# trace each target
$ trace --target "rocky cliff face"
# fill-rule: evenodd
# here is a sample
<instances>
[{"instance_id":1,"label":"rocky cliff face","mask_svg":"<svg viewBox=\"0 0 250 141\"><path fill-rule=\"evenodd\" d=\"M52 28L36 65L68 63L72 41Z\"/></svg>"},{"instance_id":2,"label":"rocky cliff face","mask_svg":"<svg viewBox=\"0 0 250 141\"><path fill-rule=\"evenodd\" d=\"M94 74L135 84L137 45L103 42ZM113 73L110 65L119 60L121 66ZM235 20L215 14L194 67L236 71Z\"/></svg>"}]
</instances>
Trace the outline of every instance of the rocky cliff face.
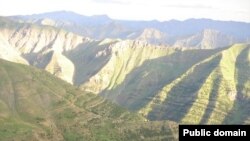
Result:
<instances>
[{"instance_id":1,"label":"rocky cliff face","mask_svg":"<svg viewBox=\"0 0 250 141\"><path fill-rule=\"evenodd\" d=\"M160 31L156 29L152 28L147 28L142 31L134 34L134 35L129 36L130 39L134 39L147 42L151 44L159 44L157 45L161 44L170 45L171 43L171 36L170 38L167 34Z\"/></svg>"},{"instance_id":2,"label":"rocky cliff face","mask_svg":"<svg viewBox=\"0 0 250 141\"><path fill-rule=\"evenodd\" d=\"M209 29L207 29L202 32L191 36L186 38L177 40L174 45L174 46L183 47L193 48L210 49L224 47L226 47L233 44L233 43L237 43L237 39L236 39L232 36L227 35L220 32L220 31ZM240 42L239 40L238 42Z\"/></svg>"},{"instance_id":3,"label":"rocky cliff face","mask_svg":"<svg viewBox=\"0 0 250 141\"><path fill-rule=\"evenodd\" d=\"M89 43L94 41L87 38L82 37L62 30L56 29L52 27L43 27L27 24L22 24L16 23L20 27L8 27L8 23L6 23L7 27L0 28L0 32L1 40L0 38L1 47L0 45L1 53L1 58L15 62L21 62L25 64L29 64L46 70L55 75L69 82L69 83L73 83L73 79L75 67L73 62L64 54L73 50L79 46L84 46Z\"/></svg>"},{"instance_id":4,"label":"rocky cliff face","mask_svg":"<svg viewBox=\"0 0 250 141\"><path fill-rule=\"evenodd\" d=\"M105 81L115 81L113 80L109 80L113 74L117 75L118 70L114 70L115 66L124 65L123 69L119 71L123 71L130 72L135 67L143 63L143 61L165 55L169 52L167 48L163 46L159 46L151 45L144 41L139 41L125 40L125 41L110 39L106 39L98 41L87 38L49 26L38 26L30 24L20 23L15 23L17 22L6 20L8 21L2 23L7 26L2 26L0 34L1 38L1 49L4 50L1 54L2 58L15 62L20 62L38 67L46 70L64 80L72 84L81 85L86 82L92 81L105 84L95 92L99 92L108 86L110 83ZM102 74L110 76L100 76L99 80L91 77L100 71ZM9 23L14 23L19 26L9 26ZM126 73L124 73L121 79L124 79ZM90 83L93 85L98 86L97 83ZM152 34L156 34L158 39L158 34L153 32ZM131 63L124 64L128 61ZM105 74L107 70L109 73ZM6 55L11 54L13 55Z\"/></svg>"}]
</instances>

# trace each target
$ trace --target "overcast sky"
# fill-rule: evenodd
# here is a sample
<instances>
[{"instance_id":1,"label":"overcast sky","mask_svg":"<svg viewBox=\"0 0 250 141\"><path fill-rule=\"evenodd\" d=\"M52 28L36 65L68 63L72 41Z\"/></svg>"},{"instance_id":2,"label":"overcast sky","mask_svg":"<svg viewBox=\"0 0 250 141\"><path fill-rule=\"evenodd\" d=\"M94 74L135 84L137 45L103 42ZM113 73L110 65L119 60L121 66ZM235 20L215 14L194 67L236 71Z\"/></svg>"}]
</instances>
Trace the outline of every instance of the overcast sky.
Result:
<instances>
[{"instance_id":1,"label":"overcast sky","mask_svg":"<svg viewBox=\"0 0 250 141\"><path fill-rule=\"evenodd\" d=\"M33 14L47 12L62 10L71 11L84 15L107 15L112 18L116 19L139 20L154 20L154 19L162 21L174 19L180 20L184 20L190 18L207 18L219 20L226 20L241 21L250 22L250 0L6 0L2 0L0 6L0 16Z\"/></svg>"}]
</instances>

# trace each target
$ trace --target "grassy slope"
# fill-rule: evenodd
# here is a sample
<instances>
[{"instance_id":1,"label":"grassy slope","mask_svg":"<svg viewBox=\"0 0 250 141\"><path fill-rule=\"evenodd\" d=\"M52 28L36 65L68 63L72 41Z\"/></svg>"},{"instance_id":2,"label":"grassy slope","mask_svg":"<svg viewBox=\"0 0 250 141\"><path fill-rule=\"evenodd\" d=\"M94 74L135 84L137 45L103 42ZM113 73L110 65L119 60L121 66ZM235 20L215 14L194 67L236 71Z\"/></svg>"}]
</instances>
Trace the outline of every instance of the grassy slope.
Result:
<instances>
[{"instance_id":1,"label":"grassy slope","mask_svg":"<svg viewBox=\"0 0 250 141\"><path fill-rule=\"evenodd\" d=\"M249 84L250 77L248 73L249 67L249 45L238 44L228 48L219 50L174 50L169 49L169 53L162 55L153 59L146 59L139 65L135 65L136 60L126 60L126 51L116 57L115 64L121 64L115 66L115 71L120 73L112 73L111 82L109 86L101 94L119 104L132 110L137 111L152 120L161 120L166 119L186 123L244 123L249 122L249 112L248 108ZM133 69L124 69L122 64L131 65ZM140 54L133 51L132 55L140 56ZM150 55L146 55L145 58Z\"/></svg>"},{"instance_id":2,"label":"grassy slope","mask_svg":"<svg viewBox=\"0 0 250 141\"><path fill-rule=\"evenodd\" d=\"M219 123L229 124L244 123L250 117L249 104L249 84L250 76L248 72L250 60L248 59L250 46L244 45L236 45L214 55L190 68L187 72L176 80L164 87L162 91L159 92L157 96L146 109L142 109L141 112L147 115L151 119L168 119L185 123L196 123L221 124ZM240 75L244 75L241 79L237 78ZM237 65L244 63L246 65Z\"/></svg>"},{"instance_id":3,"label":"grassy slope","mask_svg":"<svg viewBox=\"0 0 250 141\"><path fill-rule=\"evenodd\" d=\"M168 48L160 46L155 46L135 41L122 41L111 45L108 52L107 59L100 60L97 62L92 63L92 61L98 59L91 59L89 64L99 64L103 62L103 60L107 60L101 67L97 72L96 69L90 73L92 75L88 81L81 86L83 89L92 91L98 93L102 90L102 95L104 95L110 99L120 99L116 97L118 97L122 93L122 97L128 93L140 93L144 94L148 96L158 90L162 87L168 82L176 78L177 77L194 64L203 59L217 52L219 50L200 51L202 50L189 50L172 48ZM86 69L89 73L89 65L85 65L80 73L85 75ZM86 51L90 55L82 55L82 57L87 56L94 56L92 52ZM99 48L103 51L105 49ZM143 88L144 89L138 89L136 88ZM83 63L78 64L84 64L84 60Z\"/></svg>"},{"instance_id":4,"label":"grassy slope","mask_svg":"<svg viewBox=\"0 0 250 141\"><path fill-rule=\"evenodd\" d=\"M119 82L112 82L118 85L114 87L110 87L102 92L104 96L117 102L122 105L127 107L132 110L138 110L143 107L156 95L159 90L163 88L166 84L170 83L176 79L182 74L195 64L201 60L203 60L219 51L217 50L186 50L174 49L168 48L170 49L155 49L156 51L161 52L161 54L165 53L165 55L159 55L152 59L145 59L141 64L136 66L134 65L132 70L128 73L123 71L122 72L117 79L123 77L123 81ZM126 53L123 53L121 58L119 56L120 62L124 62L131 65L135 64L134 61L126 62L123 56ZM149 51L147 54L139 58L146 58L150 55L152 51ZM119 69L119 67L115 67L115 69ZM137 56L136 54L133 56Z\"/></svg>"},{"instance_id":5,"label":"grassy slope","mask_svg":"<svg viewBox=\"0 0 250 141\"><path fill-rule=\"evenodd\" d=\"M249 64L249 46L241 45L237 45L224 50L220 49L214 50L188 50L168 48L164 48L135 41L112 41L105 43L98 41L79 45L73 50L64 53L75 65L74 83L78 85L84 83L81 88L95 92L101 92L102 95L111 100L134 111L138 111L142 114L150 119L155 120L169 119L180 122L189 123L249 123L249 85ZM29 24L18 24L4 18L0 18L0 28L10 28L18 29L23 27L42 28L37 26ZM45 27L49 30L59 30L52 27ZM6 109L4 102L0 102L3 109ZM82 102L77 100L78 104Z\"/></svg>"},{"instance_id":6,"label":"grassy slope","mask_svg":"<svg viewBox=\"0 0 250 141\"><path fill-rule=\"evenodd\" d=\"M122 108L118 107L111 103L93 94L80 91L76 88L54 77L48 73L37 69L22 65L0 60L0 133L0 140L54 140L124 140L167 140L165 139L176 140L177 127L175 123L171 122L145 122L143 118Z\"/></svg>"},{"instance_id":7,"label":"grassy slope","mask_svg":"<svg viewBox=\"0 0 250 141\"><path fill-rule=\"evenodd\" d=\"M136 68L142 65L145 61L172 54L175 50L173 49L168 49L158 46L156 46L150 45L142 42L126 40L124 41L117 42L115 43L110 45L107 50L107 55L109 58L102 67L98 71L92 72L92 75L88 81L81 86L81 88L86 90L90 90L96 93L98 93L104 89L108 90L113 89L117 87L123 82L127 75L128 74ZM99 61L95 63L97 64L103 61ZM101 50L105 51L106 49L105 50L101 48ZM89 56L93 56L93 52L92 54ZM96 59L91 59L94 60Z\"/></svg>"}]
</instances>

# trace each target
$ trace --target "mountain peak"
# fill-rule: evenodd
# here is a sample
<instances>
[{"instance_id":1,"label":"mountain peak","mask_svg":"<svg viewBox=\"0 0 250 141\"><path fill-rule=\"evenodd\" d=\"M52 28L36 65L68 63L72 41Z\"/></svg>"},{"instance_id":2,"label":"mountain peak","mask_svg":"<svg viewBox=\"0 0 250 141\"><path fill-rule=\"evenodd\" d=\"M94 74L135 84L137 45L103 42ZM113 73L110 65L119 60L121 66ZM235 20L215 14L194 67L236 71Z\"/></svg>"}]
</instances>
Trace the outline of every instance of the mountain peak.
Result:
<instances>
[{"instance_id":1,"label":"mountain peak","mask_svg":"<svg viewBox=\"0 0 250 141\"><path fill-rule=\"evenodd\" d=\"M90 16L93 18L108 19L111 19L109 16L104 14L105 15L96 15Z\"/></svg>"}]
</instances>

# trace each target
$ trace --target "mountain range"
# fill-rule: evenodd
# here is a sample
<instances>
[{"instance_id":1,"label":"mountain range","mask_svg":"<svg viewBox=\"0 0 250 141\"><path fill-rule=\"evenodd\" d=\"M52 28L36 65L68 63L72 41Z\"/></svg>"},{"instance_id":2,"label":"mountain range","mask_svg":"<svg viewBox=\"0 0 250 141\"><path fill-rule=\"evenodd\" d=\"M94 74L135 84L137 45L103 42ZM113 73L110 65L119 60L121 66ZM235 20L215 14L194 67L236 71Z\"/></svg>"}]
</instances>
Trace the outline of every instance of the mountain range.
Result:
<instances>
[{"instance_id":1,"label":"mountain range","mask_svg":"<svg viewBox=\"0 0 250 141\"><path fill-rule=\"evenodd\" d=\"M172 20L170 21L160 22L156 20L152 21L130 21L116 20L112 19L105 15L93 16L84 16L73 12L65 11L59 11L48 13L24 16L14 16L10 18L23 22L27 22L36 24L41 25L47 25L55 27L62 29L87 37L94 39L100 40L108 38L117 39L128 39L145 41L149 43L158 45L162 44L170 46L182 46L194 48L210 48L225 47L237 43L249 42L250 36L250 30L249 32L250 24L248 23L228 21L216 21L208 19L190 19L183 21Z\"/></svg>"},{"instance_id":2,"label":"mountain range","mask_svg":"<svg viewBox=\"0 0 250 141\"><path fill-rule=\"evenodd\" d=\"M1 140L24 139L29 138L45 140L78 140L82 138L94 140L177 140L177 125L181 123L188 124L250 124L250 47L249 43L250 31L250 23L218 21L206 19L191 19L184 21L128 21L114 20L104 15L100 16L84 16L71 12L60 11L56 12L24 16L0 17L0 58L5 60L0 61L1 74L0 120L5 126L0 129Z\"/></svg>"}]
</instances>

